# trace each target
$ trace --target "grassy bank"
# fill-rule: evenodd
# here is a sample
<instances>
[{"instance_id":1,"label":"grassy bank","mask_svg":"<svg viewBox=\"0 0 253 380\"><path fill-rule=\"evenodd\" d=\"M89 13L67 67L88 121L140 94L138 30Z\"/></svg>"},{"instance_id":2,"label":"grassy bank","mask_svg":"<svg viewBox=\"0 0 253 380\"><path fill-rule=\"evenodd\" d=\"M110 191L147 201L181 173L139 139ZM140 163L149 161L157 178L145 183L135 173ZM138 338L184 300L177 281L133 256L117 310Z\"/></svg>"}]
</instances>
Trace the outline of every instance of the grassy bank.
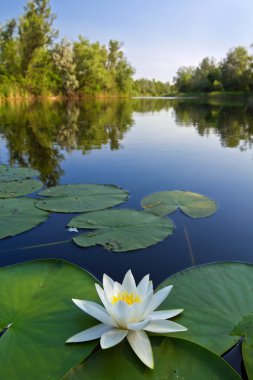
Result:
<instances>
[{"instance_id":1,"label":"grassy bank","mask_svg":"<svg viewBox=\"0 0 253 380\"><path fill-rule=\"evenodd\" d=\"M248 98L253 97L253 93L252 92L232 91L216 91L214 92L208 92L210 93L205 92L179 93L168 94L167 96L180 97L185 97L187 98L191 97L202 98L218 99L235 98Z\"/></svg>"}]
</instances>

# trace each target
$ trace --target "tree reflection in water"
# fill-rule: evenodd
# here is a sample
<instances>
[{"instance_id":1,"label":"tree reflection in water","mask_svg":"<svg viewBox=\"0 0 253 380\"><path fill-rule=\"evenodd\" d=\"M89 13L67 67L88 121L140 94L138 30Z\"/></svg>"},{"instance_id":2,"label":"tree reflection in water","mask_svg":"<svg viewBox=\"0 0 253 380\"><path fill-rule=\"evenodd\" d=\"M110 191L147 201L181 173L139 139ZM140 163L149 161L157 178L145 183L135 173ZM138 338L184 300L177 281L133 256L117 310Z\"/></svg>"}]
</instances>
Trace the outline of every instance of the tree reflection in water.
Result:
<instances>
[{"instance_id":1,"label":"tree reflection in water","mask_svg":"<svg viewBox=\"0 0 253 380\"><path fill-rule=\"evenodd\" d=\"M207 136L211 131L220 136L221 144L227 147L240 147L241 151L250 148L253 140L253 104L236 101L232 102L206 102L194 99L114 99L110 100L87 100L67 102L57 101L10 103L0 104L0 134L6 142L9 153L9 164L13 165L30 166L41 171L41 180L49 186L56 185L63 174L61 164L64 159L63 151L81 150L84 154L93 149L99 149L108 143L112 151L120 148L120 142L126 133L134 123L134 112L143 113L149 113L172 110L175 120L179 127L184 126L194 127L201 136Z\"/></svg>"}]
</instances>

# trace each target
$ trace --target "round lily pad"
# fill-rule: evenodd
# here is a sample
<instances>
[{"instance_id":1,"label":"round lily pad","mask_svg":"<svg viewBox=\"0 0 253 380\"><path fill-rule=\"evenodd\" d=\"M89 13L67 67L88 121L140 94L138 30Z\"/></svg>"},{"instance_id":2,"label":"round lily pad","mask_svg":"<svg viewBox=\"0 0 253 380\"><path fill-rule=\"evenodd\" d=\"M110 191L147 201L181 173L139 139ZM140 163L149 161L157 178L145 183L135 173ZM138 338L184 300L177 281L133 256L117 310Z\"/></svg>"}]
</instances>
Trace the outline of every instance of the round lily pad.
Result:
<instances>
[{"instance_id":1,"label":"round lily pad","mask_svg":"<svg viewBox=\"0 0 253 380\"><path fill-rule=\"evenodd\" d=\"M197 267L186 270L174 275L161 284L159 289L169 284L174 285L173 290L168 298L162 304L161 309L172 309L178 307L184 308L184 312L175 320L189 329L184 334L184 338L207 348L220 355L223 354L233 347L240 338L240 334L236 335L235 328L243 318L253 312L253 265L240 263L217 263ZM178 336L176 333L172 336Z\"/></svg>"},{"instance_id":2,"label":"round lily pad","mask_svg":"<svg viewBox=\"0 0 253 380\"><path fill-rule=\"evenodd\" d=\"M0 182L11 181L17 181L25 179L30 178L38 177L40 173L37 170L29 168L21 167L11 167L4 165L0 165Z\"/></svg>"},{"instance_id":3,"label":"round lily pad","mask_svg":"<svg viewBox=\"0 0 253 380\"><path fill-rule=\"evenodd\" d=\"M62 380L81 380L85 379L94 380L120 380L144 380L148 379L159 380L202 380L206 379L219 380L240 380L240 377L223 359L207 350L195 344L179 339L159 338L150 338L154 355L155 368L151 370L144 366L132 351L126 342L123 343L113 348L101 351L89 358L82 364L71 370Z\"/></svg>"},{"instance_id":4,"label":"round lily pad","mask_svg":"<svg viewBox=\"0 0 253 380\"><path fill-rule=\"evenodd\" d=\"M97 245L102 245L108 250L119 252L129 251L148 247L157 243L165 239L167 236L172 234L174 226L172 221L169 219L160 217L141 211L123 209L118 210L103 210L80 215L72 219L68 225L70 227L89 229L96 230L91 233L76 236L73 240L78 246L87 247Z\"/></svg>"},{"instance_id":5,"label":"round lily pad","mask_svg":"<svg viewBox=\"0 0 253 380\"><path fill-rule=\"evenodd\" d=\"M27 180L14 181L4 182L0 183L0 198L11 198L32 193L40 189L44 185L39 181L31 179L25 179Z\"/></svg>"},{"instance_id":6,"label":"round lily pad","mask_svg":"<svg viewBox=\"0 0 253 380\"><path fill-rule=\"evenodd\" d=\"M0 297L1 301L0 316L0 329L3 333L0 337L0 378L11 380L43 380L47 379L52 380L60 379L70 369L88 356L98 343L94 341L75 345L66 345L64 341L77 332L95 325L96 321L78 309L72 302L72 298L97 300L93 278L87 273L75 266L62 261L54 260L46 260L25 263L0 269Z\"/></svg>"},{"instance_id":7,"label":"round lily pad","mask_svg":"<svg viewBox=\"0 0 253 380\"><path fill-rule=\"evenodd\" d=\"M216 202L205 196L200 194L187 191L181 191L177 190L175 191L165 191L153 193L149 195L142 199L141 206L147 211L160 216L164 216L173 212L179 209L185 214L193 218L199 218L206 217L211 215L217 210L217 206Z\"/></svg>"},{"instance_id":8,"label":"round lily pad","mask_svg":"<svg viewBox=\"0 0 253 380\"><path fill-rule=\"evenodd\" d=\"M67 213L70 212L84 212L104 209L118 205L126 201L130 194L125 190L119 187L112 185L81 184L71 184L69 185L64 185L52 187L42 191L39 195L45 196L46 198L39 200L36 204L37 207L41 209L56 212L63 212Z\"/></svg>"},{"instance_id":9,"label":"round lily pad","mask_svg":"<svg viewBox=\"0 0 253 380\"><path fill-rule=\"evenodd\" d=\"M0 199L0 239L18 234L31 229L43 222L48 218L48 213L44 211L37 209L34 204L34 199L24 198L13 198L11 199Z\"/></svg>"}]
</instances>

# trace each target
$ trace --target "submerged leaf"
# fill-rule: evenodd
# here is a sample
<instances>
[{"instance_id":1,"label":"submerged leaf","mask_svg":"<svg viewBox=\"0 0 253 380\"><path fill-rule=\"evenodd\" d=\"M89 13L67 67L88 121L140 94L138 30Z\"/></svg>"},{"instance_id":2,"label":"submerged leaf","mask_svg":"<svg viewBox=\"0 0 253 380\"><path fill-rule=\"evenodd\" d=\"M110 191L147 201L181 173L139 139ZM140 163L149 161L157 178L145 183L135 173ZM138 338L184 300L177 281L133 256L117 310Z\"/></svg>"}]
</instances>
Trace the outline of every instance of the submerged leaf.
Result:
<instances>
[{"instance_id":1,"label":"submerged leaf","mask_svg":"<svg viewBox=\"0 0 253 380\"><path fill-rule=\"evenodd\" d=\"M217 209L217 203L207 197L200 194L186 191L181 191L177 190L175 191L165 191L153 193L143 198L141 202L141 206L147 211L160 216L164 216L173 212L178 209L179 209L185 214L193 218L197 218L206 217L213 214Z\"/></svg>"},{"instance_id":2,"label":"submerged leaf","mask_svg":"<svg viewBox=\"0 0 253 380\"><path fill-rule=\"evenodd\" d=\"M12 198L32 193L40 189L43 185L40 181L30 179L26 179L26 180L15 181L5 182L0 183L0 198Z\"/></svg>"},{"instance_id":3,"label":"submerged leaf","mask_svg":"<svg viewBox=\"0 0 253 380\"><path fill-rule=\"evenodd\" d=\"M0 213L1 217L0 222L0 239L18 234L31 229L43 222L48 218L48 213L44 211L37 209L34 204L34 199L26 198L16 198L12 199L0 199Z\"/></svg>"},{"instance_id":4,"label":"submerged leaf","mask_svg":"<svg viewBox=\"0 0 253 380\"><path fill-rule=\"evenodd\" d=\"M29 178L38 177L40 173L37 170L29 168L21 167L11 167L4 165L0 165L0 182L11 181L16 181L25 179Z\"/></svg>"},{"instance_id":5,"label":"submerged leaf","mask_svg":"<svg viewBox=\"0 0 253 380\"><path fill-rule=\"evenodd\" d=\"M77 236L73 239L76 244L85 247L97 245L102 245L108 250L119 252L127 251L144 248L155 244L165 239L167 236L172 234L174 225L170 219L160 217L140 211L123 209L118 210L104 210L85 214L78 216L71 220L68 226L73 227L96 230L94 232Z\"/></svg>"},{"instance_id":6,"label":"submerged leaf","mask_svg":"<svg viewBox=\"0 0 253 380\"><path fill-rule=\"evenodd\" d=\"M240 263L218 263L214 264L209 264L185 270L172 276L160 285L159 289L169 285L174 285L170 298L162 304L162 309L173 308L183 305L184 309L184 313L176 318L176 322L182 324L189 329L184 334L184 339L192 341L211 350L220 355L225 353L230 349L239 341L241 332L237 331L237 336L232 336L231 332L242 318L253 312L253 265ZM176 332L173 336L177 336Z\"/></svg>"},{"instance_id":7,"label":"submerged leaf","mask_svg":"<svg viewBox=\"0 0 253 380\"><path fill-rule=\"evenodd\" d=\"M106 350L100 351L86 360L85 362L72 369L62 380L81 380L85 379L94 380L146 380L150 379L155 380L211 380L240 380L240 377L223 359L202 347L182 339L175 339L152 337L151 342L154 354L155 364L154 370L151 370L144 366L132 352L128 344L124 342L119 346Z\"/></svg>"},{"instance_id":8,"label":"submerged leaf","mask_svg":"<svg viewBox=\"0 0 253 380\"><path fill-rule=\"evenodd\" d=\"M71 300L72 297L88 299L97 301L97 296L94 284L94 279L86 272L79 268L66 262L55 260L47 260L43 261L31 262L0 268L0 297L1 301L0 316L0 330L6 329L0 339L0 380L33 380L60 379L71 368L90 355L98 342L87 342L83 344L69 346L64 343L69 336L74 334L79 330L83 330L94 325L94 320L87 315L79 311L73 304Z\"/></svg>"},{"instance_id":9,"label":"submerged leaf","mask_svg":"<svg viewBox=\"0 0 253 380\"><path fill-rule=\"evenodd\" d=\"M81 184L80 184L72 184L68 185L64 185L52 187L43 191L38 194L47 197L40 200L35 205L41 209L56 212L66 212L64 213L73 212L84 212L104 209L118 205L126 201L130 194L125 190L116 186L112 185Z\"/></svg>"}]
</instances>

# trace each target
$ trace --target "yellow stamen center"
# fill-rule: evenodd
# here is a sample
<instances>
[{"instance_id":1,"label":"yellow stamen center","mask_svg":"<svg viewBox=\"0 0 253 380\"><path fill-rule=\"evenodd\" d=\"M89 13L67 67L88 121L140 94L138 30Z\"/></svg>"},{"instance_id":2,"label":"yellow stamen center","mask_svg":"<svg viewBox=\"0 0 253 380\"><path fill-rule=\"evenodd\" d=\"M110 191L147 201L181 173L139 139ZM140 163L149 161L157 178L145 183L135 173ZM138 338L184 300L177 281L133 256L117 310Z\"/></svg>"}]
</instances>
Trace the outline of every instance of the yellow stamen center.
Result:
<instances>
[{"instance_id":1,"label":"yellow stamen center","mask_svg":"<svg viewBox=\"0 0 253 380\"><path fill-rule=\"evenodd\" d=\"M119 301L122 301L128 304L128 305L132 305L134 303L141 303L141 297L138 295L133 293L129 293L126 291L119 293L115 296L113 296L111 303L114 304Z\"/></svg>"}]
</instances>

